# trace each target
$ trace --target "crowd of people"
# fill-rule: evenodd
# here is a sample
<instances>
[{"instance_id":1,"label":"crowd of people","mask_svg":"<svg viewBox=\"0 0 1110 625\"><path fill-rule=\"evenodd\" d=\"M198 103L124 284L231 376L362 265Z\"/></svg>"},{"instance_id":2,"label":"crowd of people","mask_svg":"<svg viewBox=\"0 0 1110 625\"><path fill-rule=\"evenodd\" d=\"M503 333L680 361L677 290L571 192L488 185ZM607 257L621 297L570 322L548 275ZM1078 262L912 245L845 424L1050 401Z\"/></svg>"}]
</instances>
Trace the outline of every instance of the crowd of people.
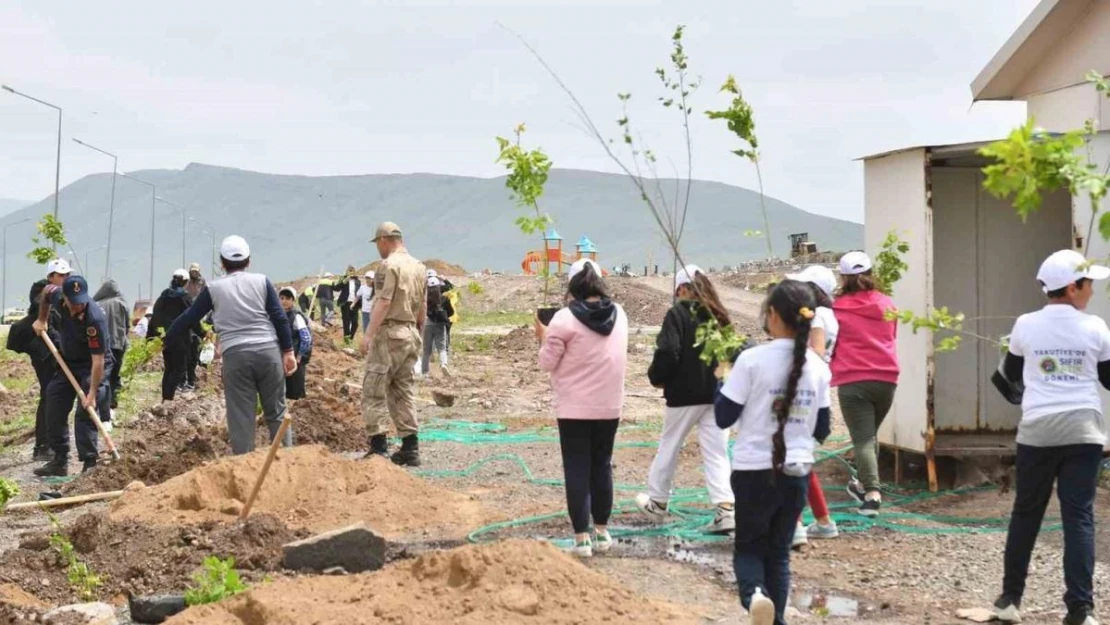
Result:
<instances>
[{"instance_id":1,"label":"crowd of people","mask_svg":"<svg viewBox=\"0 0 1110 625\"><path fill-rule=\"evenodd\" d=\"M879 288L869 255L856 251L840 258L838 275L824 266L811 266L769 287L762 309L763 338L751 337L720 362L705 357L696 337L701 325L731 326L732 321L707 273L690 264L675 275L673 305L664 317L647 377L666 401L659 446L635 505L648 520L666 521L683 441L696 429L708 496L715 512L705 532L734 535L733 562L741 602L755 625L784 625L790 585L790 551L810 539L833 539L839 535L817 476L815 449L830 436L833 388L853 444L856 475L845 485L861 516L879 516L883 490L877 463L877 432L893 406L899 375L895 302ZM407 252L401 227L386 221L371 238L382 260L376 270L359 276L352 266L338 279L328 274L299 294L293 286L276 287L265 275L250 272L251 251L242 237L228 236L220 247L221 278L206 282L197 265L175 271L149 313L140 315L141 336L162 339L164 401L195 388L197 354L211 331L222 375L229 439L236 455L254 450L257 405L273 441L292 402L307 397L305 374L312 357L314 307L320 324L330 326L338 300L345 339L354 340L361 322L364 363L361 404L370 457L382 456L401 466L420 467L419 426L414 401L416 379L429 374L433 356L448 374L451 326L458 318L458 290ZM1067 249L1045 259L1037 276L1049 305L1017 319L994 384L1024 412L1018 429L1016 496L1006 545L1003 589L993 608L1000 621L1018 623L1032 549L1055 483L1064 524L1067 625L1095 625L1093 598L1095 485L1106 437L1098 386L1110 389L1110 330L1102 319L1085 313L1094 280L1110 278L1110 271ZM539 368L550 374L575 556L586 557L612 550L613 452L624 405L629 333L629 317L612 296L600 266L584 258L570 265L564 305L547 324L535 318ZM60 258L47 265L47 277L31 286L29 315L10 330L7 348L29 355L40 383L34 451L39 476L66 476L70 452L68 414L74 407L74 436L83 471L97 467L98 435L91 413L110 429L121 388L119 372L126 355L131 315L115 281L107 280L93 297L85 280ZM816 521L807 527L800 520L808 503ZM387 434L392 430L402 442L391 454ZM292 445L293 428L286 428L282 445ZM80 388L71 385L62 368L71 371Z\"/></svg>"}]
</instances>

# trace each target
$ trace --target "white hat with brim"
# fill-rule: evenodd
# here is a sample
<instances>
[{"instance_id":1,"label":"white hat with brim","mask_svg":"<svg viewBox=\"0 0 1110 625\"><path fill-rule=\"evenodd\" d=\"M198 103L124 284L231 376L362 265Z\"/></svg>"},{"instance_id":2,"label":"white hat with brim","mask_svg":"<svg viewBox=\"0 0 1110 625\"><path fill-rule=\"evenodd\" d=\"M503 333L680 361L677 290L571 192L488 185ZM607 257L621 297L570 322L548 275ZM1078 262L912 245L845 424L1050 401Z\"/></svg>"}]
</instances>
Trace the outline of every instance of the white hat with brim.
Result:
<instances>
[{"instance_id":1,"label":"white hat with brim","mask_svg":"<svg viewBox=\"0 0 1110 625\"><path fill-rule=\"evenodd\" d=\"M292 286L284 286L279 291L279 296L283 295L288 294L290 298L296 300L298 295L296 289Z\"/></svg>"},{"instance_id":2,"label":"white hat with brim","mask_svg":"<svg viewBox=\"0 0 1110 625\"><path fill-rule=\"evenodd\" d=\"M820 265L812 265L807 267L800 272L786 275L787 279L810 283L814 284L829 296L832 296L837 286L837 280L831 269Z\"/></svg>"},{"instance_id":3,"label":"white hat with brim","mask_svg":"<svg viewBox=\"0 0 1110 625\"><path fill-rule=\"evenodd\" d=\"M249 246L243 237L236 235L232 235L225 238L222 242L220 249L220 255L223 259L236 262L245 260L250 257L250 250Z\"/></svg>"},{"instance_id":4,"label":"white hat with brim","mask_svg":"<svg viewBox=\"0 0 1110 625\"><path fill-rule=\"evenodd\" d=\"M588 258L582 258L573 263L568 270L568 281L572 279L588 265L593 267L594 272L601 277L602 273L600 266L594 261Z\"/></svg>"},{"instance_id":5,"label":"white hat with brim","mask_svg":"<svg viewBox=\"0 0 1110 625\"><path fill-rule=\"evenodd\" d=\"M47 265L47 275L56 274L67 275L73 272L69 264L65 259L59 258L50 261Z\"/></svg>"},{"instance_id":6,"label":"white hat with brim","mask_svg":"<svg viewBox=\"0 0 1110 625\"><path fill-rule=\"evenodd\" d=\"M184 268L179 268L173 272L173 277L188 280L189 278L189 274Z\"/></svg>"},{"instance_id":7,"label":"white hat with brim","mask_svg":"<svg viewBox=\"0 0 1110 625\"><path fill-rule=\"evenodd\" d=\"M839 273L842 275L860 275L872 270L872 262L869 256L865 252L859 251L852 251L842 256L839 262Z\"/></svg>"},{"instance_id":8,"label":"white hat with brim","mask_svg":"<svg viewBox=\"0 0 1110 625\"><path fill-rule=\"evenodd\" d=\"M1050 255L1042 264L1037 274L1037 278L1042 284L1043 289L1046 293L1059 290L1082 279L1099 280L1110 278L1110 268L1100 265L1093 264L1077 251L1073 250L1061 250Z\"/></svg>"},{"instance_id":9,"label":"white hat with brim","mask_svg":"<svg viewBox=\"0 0 1110 625\"><path fill-rule=\"evenodd\" d=\"M365 278L373 279L375 277L375 273L372 271L367 271L364 275Z\"/></svg>"}]
</instances>

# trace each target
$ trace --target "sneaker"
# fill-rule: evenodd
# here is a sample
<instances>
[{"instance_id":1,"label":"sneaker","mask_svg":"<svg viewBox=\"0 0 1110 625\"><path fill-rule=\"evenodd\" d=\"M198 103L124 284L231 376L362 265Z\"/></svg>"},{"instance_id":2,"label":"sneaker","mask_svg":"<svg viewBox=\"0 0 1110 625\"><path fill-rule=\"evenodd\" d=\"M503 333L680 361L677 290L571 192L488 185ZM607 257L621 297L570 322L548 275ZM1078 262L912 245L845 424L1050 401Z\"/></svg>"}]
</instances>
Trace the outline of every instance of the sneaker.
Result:
<instances>
[{"instance_id":1,"label":"sneaker","mask_svg":"<svg viewBox=\"0 0 1110 625\"><path fill-rule=\"evenodd\" d=\"M866 499L858 509L858 513L862 516L869 518L874 518L878 516L881 508L881 499Z\"/></svg>"},{"instance_id":2,"label":"sneaker","mask_svg":"<svg viewBox=\"0 0 1110 625\"><path fill-rule=\"evenodd\" d=\"M829 524L814 523L806 528L807 537L810 539L833 539L839 536L838 528L835 522L830 520Z\"/></svg>"},{"instance_id":3,"label":"sneaker","mask_svg":"<svg viewBox=\"0 0 1110 625\"><path fill-rule=\"evenodd\" d=\"M1069 610L1068 614L1063 621L1064 625L1099 625L1093 614L1093 609L1089 606L1081 606L1081 607Z\"/></svg>"},{"instance_id":4,"label":"sneaker","mask_svg":"<svg viewBox=\"0 0 1110 625\"><path fill-rule=\"evenodd\" d=\"M452 377L452 375L451 371L448 367L447 365L441 365L440 367L441 373L442 373L444 377L448 377L448 378Z\"/></svg>"},{"instance_id":5,"label":"sneaker","mask_svg":"<svg viewBox=\"0 0 1110 625\"><path fill-rule=\"evenodd\" d=\"M635 504L640 511L649 518L655 521L662 521L668 514L666 504L661 504L651 499L647 493L640 493L636 495Z\"/></svg>"},{"instance_id":6,"label":"sneaker","mask_svg":"<svg viewBox=\"0 0 1110 625\"><path fill-rule=\"evenodd\" d=\"M848 494L861 504L865 503L865 498L866 492L861 482L856 478L852 478L847 485L847 490Z\"/></svg>"},{"instance_id":7,"label":"sneaker","mask_svg":"<svg viewBox=\"0 0 1110 625\"><path fill-rule=\"evenodd\" d=\"M772 600L764 595L760 589L757 587L750 601L750 625L773 625L775 618L775 606Z\"/></svg>"},{"instance_id":8,"label":"sneaker","mask_svg":"<svg viewBox=\"0 0 1110 625\"><path fill-rule=\"evenodd\" d=\"M808 544L807 531L804 525L798 524L796 527L791 545L792 549L798 549Z\"/></svg>"},{"instance_id":9,"label":"sneaker","mask_svg":"<svg viewBox=\"0 0 1110 625\"><path fill-rule=\"evenodd\" d=\"M734 532L735 528L735 513L733 509L728 509L718 506L713 521L706 526L705 532L709 534L720 535L724 535Z\"/></svg>"},{"instance_id":10,"label":"sneaker","mask_svg":"<svg viewBox=\"0 0 1110 625\"><path fill-rule=\"evenodd\" d=\"M581 542L576 541L575 544L569 551L572 555L579 557L593 557L593 548L591 540L588 538Z\"/></svg>"},{"instance_id":11,"label":"sneaker","mask_svg":"<svg viewBox=\"0 0 1110 625\"><path fill-rule=\"evenodd\" d=\"M607 528L606 530L599 532L595 532L593 543L593 550L599 553L605 553L609 551L613 544L613 540Z\"/></svg>"},{"instance_id":12,"label":"sneaker","mask_svg":"<svg viewBox=\"0 0 1110 625\"><path fill-rule=\"evenodd\" d=\"M1020 612L1020 600L1014 600L1004 595L998 598L994 604L994 617L998 620L1004 623L1022 623Z\"/></svg>"},{"instance_id":13,"label":"sneaker","mask_svg":"<svg viewBox=\"0 0 1110 625\"><path fill-rule=\"evenodd\" d=\"M64 456L55 455L54 458L45 464L33 470L34 475L41 477L63 477L68 475L68 458Z\"/></svg>"}]
</instances>

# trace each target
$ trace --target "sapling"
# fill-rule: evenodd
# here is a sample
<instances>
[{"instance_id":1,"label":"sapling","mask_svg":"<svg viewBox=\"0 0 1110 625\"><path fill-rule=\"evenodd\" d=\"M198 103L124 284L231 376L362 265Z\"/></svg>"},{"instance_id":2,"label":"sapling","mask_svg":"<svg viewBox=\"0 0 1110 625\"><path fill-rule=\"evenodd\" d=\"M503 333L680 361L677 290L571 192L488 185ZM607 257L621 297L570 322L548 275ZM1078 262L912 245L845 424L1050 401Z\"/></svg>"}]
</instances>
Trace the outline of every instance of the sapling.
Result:
<instances>
[{"instance_id":1,"label":"sapling","mask_svg":"<svg viewBox=\"0 0 1110 625\"><path fill-rule=\"evenodd\" d=\"M9 501L19 495L21 491L18 485L15 481L4 478L0 478L0 510L4 509Z\"/></svg>"},{"instance_id":2,"label":"sapling","mask_svg":"<svg viewBox=\"0 0 1110 625\"><path fill-rule=\"evenodd\" d=\"M91 601L96 599L96 592L103 582L100 576L93 572L91 568L77 557L75 549L71 542L65 535L58 519L53 514L47 513L54 530L48 540L50 546L58 555L66 567L68 583L77 593L82 601Z\"/></svg>"},{"instance_id":3,"label":"sapling","mask_svg":"<svg viewBox=\"0 0 1110 625\"><path fill-rule=\"evenodd\" d=\"M544 190L552 164L550 158L539 148L527 150L521 146L521 137L526 129L523 122L514 128L515 141L498 136L496 140L499 148L499 154L495 162L503 164L509 172L504 185L509 189L511 198L522 208L531 213L519 216L514 222L525 235L540 233L542 246L546 248L545 234L549 226L554 223L552 217L540 209L538 201ZM545 256L542 266L542 275L544 279L543 302L545 307L549 304L550 277L549 263Z\"/></svg>"},{"instance_id":4,"label":"sapling","mask_svg":"<svg viewBox=\"0 0 1110 625\"><path fill-rule=\"evenodd\" d=\"M193 576L194 586L190 586L185 593L186 605L193 606L217 602L247 590L235 568L235 559L231 557L223 559L213 556L204 558L202 570Z\"/></svg>"},{"instance_id":5,"label":"sapling","mask_svg":"<svg viewBox=\"0 0 1110 625\"><path fill-rule=\"evenodd\" d=\"M31 238L35 247L27 254L28 258L41 265L45 265L56 257L55 246L69 246L65 234L64 225L51 214L46 214L36 225L38 235Z\"/></svg>"}]
</instances>

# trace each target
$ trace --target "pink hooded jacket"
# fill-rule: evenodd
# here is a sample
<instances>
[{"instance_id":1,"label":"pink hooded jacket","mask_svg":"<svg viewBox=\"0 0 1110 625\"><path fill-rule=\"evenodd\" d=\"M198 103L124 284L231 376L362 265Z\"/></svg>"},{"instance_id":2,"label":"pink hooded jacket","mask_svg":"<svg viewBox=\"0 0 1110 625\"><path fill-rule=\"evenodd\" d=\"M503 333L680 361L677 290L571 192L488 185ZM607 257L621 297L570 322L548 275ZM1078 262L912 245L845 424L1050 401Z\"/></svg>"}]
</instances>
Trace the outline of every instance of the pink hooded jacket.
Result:
<instances>
[{"instance_id":1,"label":"pink hooded jacket","mask_svg":"<svg viewBox=\"0 0 1110 625\"><path fill-rule=\"evenodd\" d=\"M576 318L569 308L564 308L557 312L547 328L546 339L539 352L539 365L542 370L550 373L556 414L559 419L594 420L620 419L623 406L628 339L628 320L624 311L618 307L610 335L604 335L592 330Z\"/></svg>"},{"instance_id":2,"label":"pink hooded jacket","mask_svg":"<svg viewBox=\"0 0 1110 625\"><path fill-rule=\"evenodd\" d=\"M897 321L884 319L887 310L897 310L890 297L878 291L863 291L837 297L832 308L840 327L835 351L830 364L832 375L831 386L838 386L865 381L876 381L897 384L900 371L896 351Z\"/></svg>"}]
</instances>

